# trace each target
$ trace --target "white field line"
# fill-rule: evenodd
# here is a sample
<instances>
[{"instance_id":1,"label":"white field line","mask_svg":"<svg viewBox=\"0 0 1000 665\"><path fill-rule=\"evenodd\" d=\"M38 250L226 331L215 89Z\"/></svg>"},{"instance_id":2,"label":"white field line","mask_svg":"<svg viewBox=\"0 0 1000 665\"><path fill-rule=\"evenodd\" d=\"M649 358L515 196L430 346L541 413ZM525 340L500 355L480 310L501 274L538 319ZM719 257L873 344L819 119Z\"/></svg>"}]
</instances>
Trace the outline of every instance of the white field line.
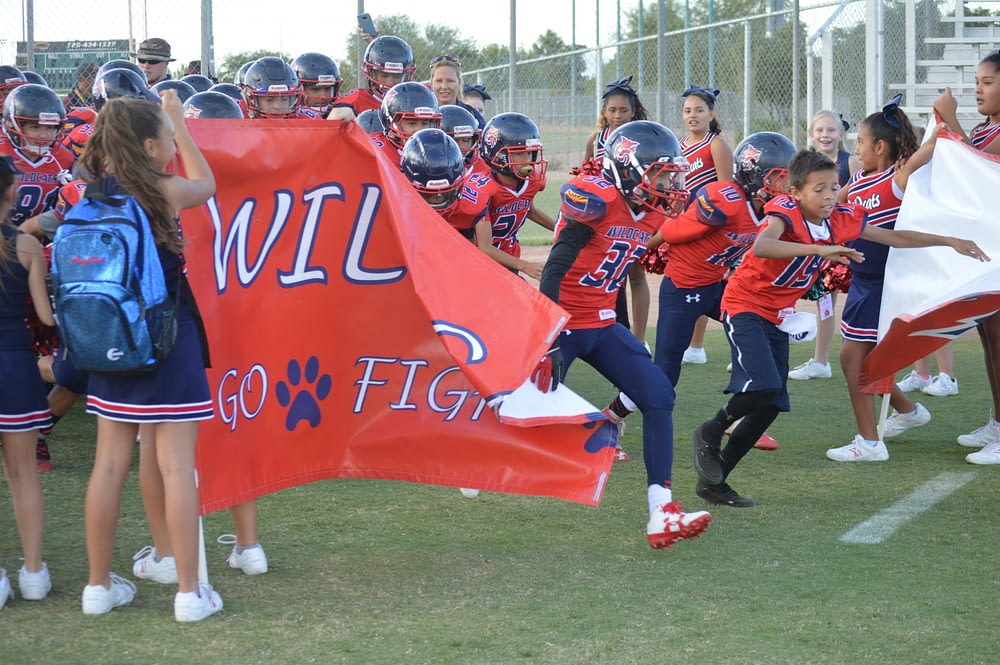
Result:
<instances>
[{"instance_id":1,"label":"white field line","mask_svg":"<svg viewBox=\"0 0 1000 665\"><path fill-rule=\"evenodd\" d=\"M859 524L841 536L839 540L846 543L865 544L878 544L890 537L898 528L926 511L971 481L975 476L975 472L944 472L915 489L908 495L879 513Z\"/></svg>"}]
</instances>

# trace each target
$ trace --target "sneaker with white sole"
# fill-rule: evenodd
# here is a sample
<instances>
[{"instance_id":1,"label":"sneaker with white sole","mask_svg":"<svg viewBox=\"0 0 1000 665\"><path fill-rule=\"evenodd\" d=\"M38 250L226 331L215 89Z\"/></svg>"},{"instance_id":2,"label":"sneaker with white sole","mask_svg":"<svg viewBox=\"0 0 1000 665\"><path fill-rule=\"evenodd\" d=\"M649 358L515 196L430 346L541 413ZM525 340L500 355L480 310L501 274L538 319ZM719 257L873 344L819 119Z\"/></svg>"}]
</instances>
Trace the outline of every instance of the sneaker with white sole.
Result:
<instances>
[{"instance_id":1,"label":"sneaker with white sole","mask_svg":"<svg viewBox=\"0 0 1000 665\"><path fill-rule=\"evenodd\" d=\"M133 572L134 576L163 584L178 584L178 578L175 560L173 556L165 556L158 559L155 547L147 545L140 549L133 557Z\"/></svg>"},{"instance_id":2,"label":"sneaker with white sole","mask_svg":"<svg viewBox=\"0 0 1000 665\"><path fill-rule=\"evenodd\" d=\"M25 600L42 600L47 596L52 587L50 575L46 564L43 561L41 570L33 573L29 572L22 566L18 572L18 584L21 597Z\"/></svg>"},{"instance_id":3,"label":"sneaker with white sole","mask_svg":"<svg viewBox=\"0 0 1000 665\"><path fill-rule=\"evenodd\" d=\"M925 425L931 420L931 415L921 403L916 403L916 407L914 412L906 414L902 414L895 410L887 420L882 435L883 439L897 436L913 428Z\"/></svg>"},{"instance_id":4,"label":"sneaker with white sole","mask_svg":"<svg viewBox=\"0 0 1000 665\"><path fill-rule=\"evenodd\" d=\"M879 441L877 446L871 446L858 434L850 444L840 447L826 450L826 456L833 461L850 462L885 461L889 459L889 454L884 442Z\"/></svg>"},{"instance_id":5,"label":"sneaker with white sole","mask_svg":"<svg viewBox=\"0 0 1000 665\"><path fill-rule=\"evenodd\" d=\"M480 490L472 488L460 488L460 492L463 497L467 499L473 500L478 498L480 494Z\"/></svg>"},{"instance_id":6,"label":"sneaker with white sole","mask_svg":"<svg viewBox=\"0 0 1000 665\"><path fill-rule=\"evenodd\" d=\"M923 393L934 396L950 396L959 394L959 389L957 379L944 372L940 372L929 384L921 389Z\"/></svg>"},{"instance_id":7,"label":"sneaker with white sole","mask_svg":"<svg viewBox=\"0 0 1000 665\"><path fill-rule=\"evenodd\" d=\"M707 364L707 354L704 348L697 348L688 347L684 352L682 359L682 364Z\"/></svg>"},{"instance_id":8,"label":"sneaker with white sole","mask_svg":"<svg viewBox=\"0 0 1000 665\"><path fill-rule=\"evenodd\" d=\"M258 543L253 546L242 549L242 552L238 552L238 546L234 546L233 550L227 559L228 565L233 568L239 568L245 575L260 575L268 572L268 563L267 558L261 545Z\"/></svg>"},{"instance_id":9,"label":"sneaker with white sole","mask_svg":"<svg viewBox=\"0 0 1000 665\"><path fill-rule=\"evenodd\" d=\"M996 441L986 445L980 450L976 452L968 454L965 459L967 463L982 465L989 465L1000 464L1000 441Z\"/></svg>"},{"instance_id":10,"label":"sneaker with white sole","mask_svg":"<svg viewBox=\"0 0 1000 665\"><path fill-rule=\"evenodd\" d=\"M220 595L209 585L200 583L198 592L179 592L175 595L174 608L175 619L179 622L195 622L200 621L223 609L223 602Z\"/></svg>"},{"instance_id":11,"label":"sneaker with white sole","mask_svg":"<svg viewBox=\"0 0 1000 665\"><path fill-rule=\"evenodd\" d=\"M681 511L679 504L671 502L653 509L647 527L647 539L651 547L656 549L669 548L678 540L696 538L706 531L713 517L706 511L699 511L688 513Z\"/></svg>"},{"instance_id":12,"label":"sneaker with white sole","mask_svg":"<svg viewBox=\"0 0 1000 665\"><path fill-rule=\"evenodd\" d=\"M13 597L13 590L10 584L9 579L4 569L0 568L0 610L2 610L8 599Z\"/></svg>"},{"instance_id":13,"label":"sneaker with white sole","mask_svg":"<svg viewBox=\"0 0 1000 665\"><path fill-rule=\"evenodd\" d=\"M128 605L133 601L136 590L134 583L110 572L110 588L99 585L85 585L82 596L82 610L85 615L98 615L105 614L114 609Z\"/></svg>"},{"instance_id":14,"label":"sneaker with white sole","mask_svg":"<svg viewBox=\"0 0 1000 665\"><path fill-rule=\"evenodd\" d=\"M1000 422L996 421L991 410L989 421L986 425L980 427L967 434L964 434L957 437L958 443L964 447L977 448L981 448L995 442L1000 441Z\"/></svg>"},{"instance_id":15,"label":"sneaker with white sole","mask_svg":"<svg viewBox=\"0 0 1000 665\"><path fill-rule=\"evenodd\" d=\"M788 378L794 380L824 379L832 377L832 371L829 363L824 364L816 361L812 358L807 361L797 366L788 372Z\"/></svg>"},{"instance_id":16,"label":"sneaker with white sole","mask_svg":"<svg viewBox=\"0 0 1000 665\"><path fill-rule=\"evenodd\" d=\"M904 393L909 392L920 391L930 383L930 378L921 376L913 369L909 374L896 384L899 389Z\"/></svg>"}]
</instances>

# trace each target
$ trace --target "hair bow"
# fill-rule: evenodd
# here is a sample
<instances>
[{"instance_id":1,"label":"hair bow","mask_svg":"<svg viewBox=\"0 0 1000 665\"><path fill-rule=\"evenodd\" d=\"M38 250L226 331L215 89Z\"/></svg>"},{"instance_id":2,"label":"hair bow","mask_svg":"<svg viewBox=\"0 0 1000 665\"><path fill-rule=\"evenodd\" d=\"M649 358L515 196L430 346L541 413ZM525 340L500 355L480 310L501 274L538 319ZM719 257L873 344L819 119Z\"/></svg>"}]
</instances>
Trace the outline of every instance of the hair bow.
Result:
<instances>
[{"instance_id":1,"label":"hair bow","mask_svg":"<svg viewBox=\"0 0 1000 665\"><path fill-rule=\"evenodd\" d=\"M842 125L843 129L845 133L849 130L851 126L849 122L844 119L842 113L838 113L837 115Z\"/></svg>"},{"instance_id":2,"label":"hair bow","mask_svg":"<svg viewBox=\"0 0 1000 665\"><path fill-rule=\"evenodd\" d=\"M900 129L900 124L898 119L896 116L899 109L899 105L902 100L902 94L898 93L885 104L882 106L882 114L886 122L895 129Z\"/></svg>"},{"instance_id":3,"label":"hair bow","mask_svg":"<svg viewBox=\"0 0 1000 665\"><path fill-rule=\"evenodd\" d=\"M611 94L616 92L623 91L635 95L636 92L630 85L633 78L631 75L609 83L605 87L605 91L602 96L602 98L607 97Z\"/></svg>"},{"instance_id":4,"label":"hair bow","mask_svg":"<svg viewBox=\"0 0 1000 665\"><path fill-rule=\"evenodd\" d=\"M481 96L484 101L493 99L492 98L483 84L463 84L463 93L466 94L472 92Z\"/></svg>"},{"instance_id":5,"label":"hair bow","mask_svg":"<svg viewBox=\"0 0 1000 665\"><path fill-rule=\"evenodd\" d=\"M712 103L715 102L721 91L717 89L710 89L695 85L693 85L682 93L682 98L685 98L693 94L705 98Z\"/></svg>"}]
</instances>

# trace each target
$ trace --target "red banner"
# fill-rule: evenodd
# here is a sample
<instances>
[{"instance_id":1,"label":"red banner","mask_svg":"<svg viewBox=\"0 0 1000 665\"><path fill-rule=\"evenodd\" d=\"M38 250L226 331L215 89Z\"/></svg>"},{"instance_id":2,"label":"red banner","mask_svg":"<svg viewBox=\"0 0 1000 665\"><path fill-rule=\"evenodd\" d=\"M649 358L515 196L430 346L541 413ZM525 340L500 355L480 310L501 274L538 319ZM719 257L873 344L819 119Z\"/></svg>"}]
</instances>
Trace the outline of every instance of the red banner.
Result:
<instances>
[{"instance_id":1,"label":"red banner","mask_svg":"<svg viewBox=\"0 0 1000 665\"><path fill-rule=\"evenodd\" d=\"M525 428L500 424L487 403L520 387L567 318L564 311L460 237L424 203L394 167L377 157L368 136L354 123L325 122L188 120L189 128L215 172L218 194L205 205L182 215L190 279L207 329L213 366L208 372L217 418L201 425L198 450L202 511L207 513L297 484L335 477L380 478L555 497L597 506L612 462L613 428L604 421Z\"/></svg>"}]
</instances>

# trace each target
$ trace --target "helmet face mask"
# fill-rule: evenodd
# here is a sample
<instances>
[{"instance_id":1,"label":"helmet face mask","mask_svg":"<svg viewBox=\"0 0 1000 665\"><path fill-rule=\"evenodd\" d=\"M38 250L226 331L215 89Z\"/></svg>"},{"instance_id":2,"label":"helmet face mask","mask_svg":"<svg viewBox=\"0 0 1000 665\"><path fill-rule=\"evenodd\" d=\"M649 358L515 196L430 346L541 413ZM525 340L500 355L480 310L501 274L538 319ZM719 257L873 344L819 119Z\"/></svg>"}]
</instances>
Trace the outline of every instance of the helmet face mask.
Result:
<instances>
[{"instance_id":1,"label":"helmet face mask","mask_svg":"<svg viewBox=\"0 0 1000 665\"><path fill-rule=\"evenodd\" d=\"M796 151L794 144L783 135L773 132L758 132L747 137L734 149L734 165L733 180L742 187L748 198L763 204L780 195L787 194L789 190L787 165Z\"/></svg>"},{"instance_id":2,"label":"helmet face mask","mask_svg":"<svg viewBox=\"0 0 1000 665\"><path fill-rule=\"evenodd\" d=\"M62 129L66 116L62 103L57 94L47 87L37 84L24 84L13 89L4 104L2 114L3 130L12 145L24 154L33 158L41 157L48 153L62 137Z\"/></svg>"},{"instance_id":3,"label":"helmet face mask","mask_svg":"<svg viewBox=\"0 0 1000 665\"><path fill-rule=\"evenodd\" d=\"M689 199L689 192L685 186L685 175L689 169L689 164L683 156L679 142L671 131L658 123L647 121L633 121L620 126L607 137L602 173L603 177L613 183L626 200L638 207L662 212L670 216L677 216L684 210Z\"/></svg>"}]
</instances>

